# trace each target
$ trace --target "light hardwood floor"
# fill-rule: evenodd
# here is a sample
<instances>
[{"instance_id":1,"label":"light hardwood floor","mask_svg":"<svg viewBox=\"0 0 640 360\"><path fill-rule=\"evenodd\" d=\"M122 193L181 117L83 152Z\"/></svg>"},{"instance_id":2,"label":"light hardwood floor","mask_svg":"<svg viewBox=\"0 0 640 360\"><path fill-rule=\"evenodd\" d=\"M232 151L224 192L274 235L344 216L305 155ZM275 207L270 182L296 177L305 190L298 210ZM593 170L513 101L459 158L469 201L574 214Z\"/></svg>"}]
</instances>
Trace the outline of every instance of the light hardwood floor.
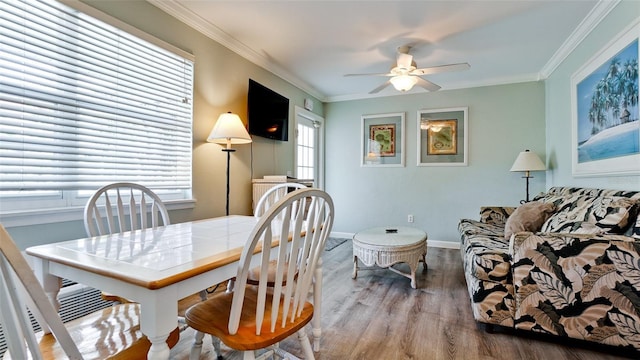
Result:
<instances>
[{"instance_id":1,"label":"light hardwood floor","mask_svg":"<svg viewBox=\"0 0 640 360\"><path fill-rule=\"evenodd\" d=\"M411 289L409 279L383 269L358 271L358 279L351 279L353 264L351 242L349 241L324 254L324 279L322 321L323 332L320 352L315 354L317 360L370 359L438 359L528 359L553 360L558 359L603 360L640 358L640 354L622 354L612 349L564 340L542 339L529 333L521 334L499 328L493 333L488 333L473 320L459 252L453 249L429 248L427 256L428 273L418 273L418 289ZM181 333L181 341L172 351L172 359L187 359L193 338L193 331L189 329ZM298 340L294 337L281 343L281 347L301 357ZM216 359L209 339L206 338L201 359ZM224 358L229 360L242 359L238 354L223 347Z\"/></svg>"}]
</instances>

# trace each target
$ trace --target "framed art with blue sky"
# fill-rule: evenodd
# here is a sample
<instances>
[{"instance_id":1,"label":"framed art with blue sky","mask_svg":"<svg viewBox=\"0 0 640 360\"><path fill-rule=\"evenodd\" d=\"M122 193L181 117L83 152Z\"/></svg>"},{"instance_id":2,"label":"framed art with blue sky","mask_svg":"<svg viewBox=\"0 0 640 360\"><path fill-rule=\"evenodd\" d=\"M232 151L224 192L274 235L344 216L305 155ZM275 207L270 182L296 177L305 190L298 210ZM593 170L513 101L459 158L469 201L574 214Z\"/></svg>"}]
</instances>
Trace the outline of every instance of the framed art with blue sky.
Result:
<instances>
[{"instance_id":1,"label":"framed art with blue sky","mask_svg":"<svg viewBox=\"0 0 640 360\"><path fill-rule=\"evenodd\" d=\"M640 174L640 120L638 87L639 81L638 69L640 24L636 23L624 31L573 75L571 80L572 102L572 176L603 176Z\"/></svg>"}]
</instances>

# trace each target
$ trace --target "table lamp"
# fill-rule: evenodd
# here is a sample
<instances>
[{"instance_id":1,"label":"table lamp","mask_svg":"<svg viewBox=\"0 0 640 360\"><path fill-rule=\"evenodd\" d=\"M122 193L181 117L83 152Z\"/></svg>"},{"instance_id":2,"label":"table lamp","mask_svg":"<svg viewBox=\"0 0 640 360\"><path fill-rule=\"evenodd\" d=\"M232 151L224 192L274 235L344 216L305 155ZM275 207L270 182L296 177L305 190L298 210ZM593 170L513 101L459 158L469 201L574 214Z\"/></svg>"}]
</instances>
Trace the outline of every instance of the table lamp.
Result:
<instances>
[{"instance_id":1,"label":"table lamp","mask_svg":"<svg viewBox=\"0 0 640 360\"><path fill-rule=\"evenodd\" d=\"M524 171L526 176L522 176L526 179L526 200L523 202L529 202L529 179L533 177L529 175L531 171L543 171L547 169L545 165L538 156L538 155L528 150L523 151L519 153L519 154L512 166L510 171Z\"/></svg>"},{"instance_id":2,"label":"table lamp","mask_svg":"<svg viewBox=\"0 0 640 360\"><path fill-rule=\"evenodd\" d=\"M230 173L230 153L236 150L231 148L231 144L247 144L253 142L239 116L230 112L227 112L220 115L206 141L225 145L227 146L221 150L227 153L226 184L226 215L229 216Z\"/></svg>"}]
</instances>

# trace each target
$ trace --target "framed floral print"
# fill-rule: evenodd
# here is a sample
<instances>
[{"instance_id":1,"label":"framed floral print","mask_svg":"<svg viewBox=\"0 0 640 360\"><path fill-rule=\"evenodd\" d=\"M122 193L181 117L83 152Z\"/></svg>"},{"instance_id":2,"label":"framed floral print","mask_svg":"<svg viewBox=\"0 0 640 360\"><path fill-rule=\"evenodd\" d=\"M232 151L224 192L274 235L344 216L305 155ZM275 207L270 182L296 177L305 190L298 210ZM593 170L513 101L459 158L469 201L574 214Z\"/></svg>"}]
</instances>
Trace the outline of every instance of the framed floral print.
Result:
<instances>
[{"instance_id":1,"label":"framed floral print","mask_svg":"<svg viewBox=\"0 0 640 360\"><path fill-rule=\"evenodd\" d=\"M361 119L362 120L361 143L361 166L404 166L404 137L405 113L388 113L386 114L363 115Z\"/></svg>"},{"instance_id":2,"label":"framed floral print","mask_svg":"<svg viewBox=\"0 0 640 360\"><path fill-rule=\"evenodd\" d=\"M418 111L417 134L417 152L418 166L467 166L468 162L468 126L467 107L454 108L423 110Z\"/></svg>"}]
</instances>

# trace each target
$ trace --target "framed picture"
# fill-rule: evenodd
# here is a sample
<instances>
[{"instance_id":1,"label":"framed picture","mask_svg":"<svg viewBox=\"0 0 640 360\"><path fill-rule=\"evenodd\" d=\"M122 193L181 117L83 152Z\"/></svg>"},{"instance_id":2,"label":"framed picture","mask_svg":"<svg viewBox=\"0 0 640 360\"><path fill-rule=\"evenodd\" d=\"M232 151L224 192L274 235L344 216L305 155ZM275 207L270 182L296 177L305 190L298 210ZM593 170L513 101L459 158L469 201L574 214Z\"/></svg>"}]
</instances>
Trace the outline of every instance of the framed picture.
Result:
<instances>
[{"instance_id":1,"label":"framed picture","mask_svg":"<svg viewBox=\"0 0 640 360\"><path fill-rule=\"evenodd\" d=\"M425 110L418 111L417 145L418 143L417 152L418 166L468 166L468 107L453 108Z\"/></svg>"},{"instance_id":2,"label":"framed picture","mask_svg":"<svg viewBox=\"0 0 640 360\"><path fill-rule=\"evenodd\" d=\"M577 177L582 176L640 175L640 129L638 95L639 76L638 71L639 47L638 35L640 31L640 24L621 34L591 59L571 77L572 125L572 174Z\"/></svg>"},{"instance_id":3,"label":"framed picture","mask_svg":"<svg viewBox=\"0 0 640 360\"><path fill-rule=\"evenodd\" d=\"M393 166L400 167L404 166L404 137L405 113L388 113L386 114L363 115L361 119L362 120L361 143L361 166Z\"/></svg>"}]
</instances>

